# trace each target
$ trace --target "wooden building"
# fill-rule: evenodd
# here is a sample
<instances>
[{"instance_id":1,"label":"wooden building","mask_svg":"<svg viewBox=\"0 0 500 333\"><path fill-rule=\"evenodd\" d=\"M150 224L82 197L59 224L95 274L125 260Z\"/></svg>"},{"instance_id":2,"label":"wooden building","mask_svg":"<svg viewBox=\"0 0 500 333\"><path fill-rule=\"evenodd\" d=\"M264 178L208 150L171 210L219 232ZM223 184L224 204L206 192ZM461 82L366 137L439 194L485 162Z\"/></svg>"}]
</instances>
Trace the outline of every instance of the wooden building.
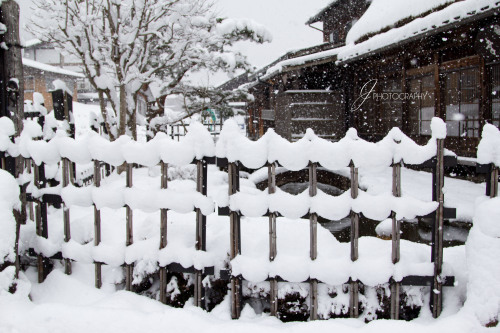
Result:
<instances>
[{"instance_id":1,"label":"wooden building","mask_svg":"<svg viewBox=\"0 0 500 333\"><path fill-rule=\"evenodd\" d=\"M323 44L288 54L248 79L250 88L255 97L255 102L249 105L250 120L248 126L250 136L259 137L269 128L275 128L277 133L290 140L295 140L304 135L306 128L312 128L316 134L331 140L342 138L349 127L357 128L359 136L369 140L379 140L393 127L399 127L417 142L426 142L430 135L430 119L437 115L446 121L448 132L447 147L462 156L474 156L483 125L487 122L500 126L500 2L496 0L437 1L435 7L422 9L420 13L397 19L380 17L374 18L389 25L365 34L359 25L369 23L370 7L376 5L377 1L355 0L336 0L309 20L306 24L323 23ZM351 33L355 31L358 35L354 40Z\"/></svg>"},{"instance_id":2,"label":"wooden building","mask_svg":"<svg viewBox=\"0 0 500 333\"><path fill-rule=\"evenodd\" d=\"M73 99L77 101L77 81L84 78L83 74L78 73L65 69L42 63L28 59L23 59L24 87L24 96L25 100L32 100L34 91L43 94L45 105L48 111L53 109L51 93L50 93L54 88L53 82L56 80L60 80L64 82L69 90L73 91Z\"/></svg>"}]
</instances>

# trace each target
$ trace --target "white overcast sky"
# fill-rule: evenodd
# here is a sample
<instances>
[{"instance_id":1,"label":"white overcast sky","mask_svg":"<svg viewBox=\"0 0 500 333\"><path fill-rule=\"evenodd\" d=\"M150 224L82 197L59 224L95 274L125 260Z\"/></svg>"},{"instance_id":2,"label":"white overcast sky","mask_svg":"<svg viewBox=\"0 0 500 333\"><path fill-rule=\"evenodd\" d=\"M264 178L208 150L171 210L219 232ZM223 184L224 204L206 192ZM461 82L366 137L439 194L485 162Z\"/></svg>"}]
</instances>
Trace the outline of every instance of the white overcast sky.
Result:
<instances>
[{"instance_id":1,"label":"white overcast sky","mask_svg":"<svg viewBox=\"0 0 500 333\"><path fill-rule=\"evenodd\" d=\"M322 37L320 32L309 27L303 23L333 0L215 0L216 10L222 17L237 18L249 18L265 26L273 34L273 42L260 45L252 43L239 43L236 48L247 55L252 65L260 68L271 62L288 51L322 43ZM31 0L19 0L21 7L21 27L27 22L31 12L30 7ZM217 75L210 78L210 83L215 85L226 79L222 76ZM24 39L29 39L29 35L23 34Z\"/></svg>"}]
</instances>

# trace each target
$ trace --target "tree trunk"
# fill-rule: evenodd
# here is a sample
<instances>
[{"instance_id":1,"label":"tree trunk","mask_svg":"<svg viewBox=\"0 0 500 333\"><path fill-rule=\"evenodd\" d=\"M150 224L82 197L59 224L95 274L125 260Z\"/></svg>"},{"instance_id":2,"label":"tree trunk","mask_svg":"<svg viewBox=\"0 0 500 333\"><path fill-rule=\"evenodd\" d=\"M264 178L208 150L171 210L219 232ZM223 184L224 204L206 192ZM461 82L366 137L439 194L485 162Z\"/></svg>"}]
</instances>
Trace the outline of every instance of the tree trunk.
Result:
<instances>
[{"instance_id":1,"label":"tree trunk","mask_svg":"<svg viewBox=\"0 0 500 333\"><path fill-rule=\"evenodd\" d=\"M119 88L120 100L119 111L120 109L119 116L119 124L118 137L125 134L126 133L127 117L127 105L126 92L126 88L125 84L121 84Z\"/></svg>"},{"instance_id":2,"label":"tree trunk","mask_svg":"<svg viewBox=\"0 0 500 333\"><path fill-rule=\"evenodd\" d=\"M106 128L107 133L108 131L109 139L110 141L114 141L115 137L112 132L112 129L109 123L108 119L108 115L106 107L106 103L104 99L104 94L102 90L98 90L98 94L100 105L101 113L103 117L104 125Z\"/></svg>"},{"instance_id":3,"label":"tree trunk","mask_svg":"<svg viewBox=\"0 0 500 333\"><path fill-rule=\"evenodd\" d=\"M23 129L24 111L24 82L21 49L19 38L19 6L16 1L10 0L2 1L0 21L5 25L7 30L3 37L3 41L9 49L4 52L4 63L0 65L4 66L4 71L5 77L0 79L8 81L7 85L7 106L3 105L2 115L6 110L8 116L13 120L16 132L18 137ZM26 198L23 190L20 194L21 207L21 211L14 210L16 224L15 257L16 279L19 275L19 262L18 253L20 230L20 225L25 223L26 219ZM24 160L21 156L15 159L15 163L14 176L16 177L23 172L24 166ZM12 290L15 293L15 284Z\"/></svg>"},{"instance_id":4,"label":"tree trunk","mask_svg":"<svg viewBox=\"0 0 500 333\"><path fill-rule=\"evenodd\" d=\"M3 37L3 40L9 49L5 53L5 71L7 80L16 79L18 82L18 93L16 97L16 103L9 103L9 105L15 105L15 109L11 109L11 114L10 116L14 123L16 131L16 135L19 135L23 128L24 110L24 85L23 68L21 51L21 47L19 39L19 6L15 0L8 0L2 2L1 9L1 14L0 21L6 25L7 31Z\"/></svg>"},{"instance_id":5,"label":"tree trunk","mask_svg":"<svg viewBox=\"0 0 500 333\"><path fill-rule=\"evenodd\" d=\"M134 98L134 107L129 110L128 115L127 126L131 133L133 140L137 141L137 95L135 95Z\"/></svg>"}]
</instances>

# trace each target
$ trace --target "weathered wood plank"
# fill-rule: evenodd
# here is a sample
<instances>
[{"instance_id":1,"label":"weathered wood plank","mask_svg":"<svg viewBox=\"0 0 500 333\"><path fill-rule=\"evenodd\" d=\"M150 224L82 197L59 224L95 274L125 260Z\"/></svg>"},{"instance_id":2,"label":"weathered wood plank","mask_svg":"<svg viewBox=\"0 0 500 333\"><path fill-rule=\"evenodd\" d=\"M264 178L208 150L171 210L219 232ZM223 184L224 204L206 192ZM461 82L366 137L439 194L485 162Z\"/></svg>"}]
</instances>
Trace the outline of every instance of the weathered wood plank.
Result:
<instances>
[{"instance_id":1,"label":"weathered wood plank","mask_svg":"<svg viewBox=\"0 0 500 333\"><path fill-rule=\"evenodd\" d=\"M161 209L160 216L160 250L165 248L167 245L167 233L168 217L168 213L167 209ZM168 281L167 280L167 267L160 267L160 301L165 304L167 299L166 290ZM161 189L168 189L168 164L162 161L160 162L161 174Z\"/></svg>"},{"instance_id":2,"label":"weathered wood plank","mask_svg":"<svg viewBox=\"0 0 500 333\"><path fill-rule=\"evenodd\" d=\"M276 257L277 253L277 244L276 221L276 214L272 213L269 216L269 259L272 263ZM270 310L271 316L278 316L278 283L276 279L270 279ZM273 164L268 165L268 193L272 194L276 192L276 166L273 162Z\"/></svg>"},{"instance_id":3,"label":"weathered wood plank","mask_svg":"<svg viewBox=\"0 0 500 333\"><path fill-rule=\"evenodd\" d=\"M432 260L434 263L434 277L431 289L431 303L430 305L434 319L440 316L442 309L442 283L441 278L443 259L443 229L444 217L443 213L444 205L444 194L443 190L444 184L444 139L437 139L437 162L436 167L433 171L434 175L434 188L433 199L438 202L438 207L436 211L433 228Z\"/></svg>"},{"instance_id":4,"label":"weathered wood plank","mask_svg":"<svg viewBox=\"0 0 500 333\"><path fill-rule=\"evenodd\" d=\"M64 234L64 240L67 244L71 239L70 222L70 214L69 207L63 202L63 212ZM71 163L68 159L64 158L62 161L62 186L67 187L70 182L70 163ZM72 272L72 268L71 261L68 257L64 259L65 270L65 274L70 275Z\"/></svg>"},{"instance_id":5,"label":"weathered wood plank","mask_svg":"<svg viewBox=\"0 0 500 333\"><path fill-rule=\"evenodd\" d=\"M351 211L351 228L350 232L351 250L351 260L356 261L359 256L358 250L359 228L359 214ZM349 290L350 294L349 311L351 318L357 318L359 315L359 285L358 281L350 281L350 286ZM351 183L351 195L352 199L356 199L358 196L358 189L359 185L358 174L358 167L357 169L352 162L350 167Z\"/></svg>"},{"instance_id":6,"label":"weathered wood plank","mask_svg":"<svg viewBox=\"0 0 500 333\"><path fill-rule=\"evenodd\" d=\"M133 210L128 206L126 206L126 246L129 246L133 244ZM125 287L127 291L131 291L132 289L133 274L134 264L132 263L126 265L126 274ZM133 185L133 164L126 164L126 187L130 189Z\"/></svg>"},{"instance_id":7,"label":"weathered wood plank","mask_svg":"<svg viewBox=\"0 0 500 333\"><path fill-rule=\"evenodd\" d=\"M94 246L98 246L101 242L101 216L100 212L94 204ZM100 188L101 178L101 165L99 161L94 161L94 185L96 188ZM97 289L102 287L102 263L95 263L95 285Z\"/></svg>"},{"instance_id":8,"label":"weathered wood plank","mask_svg":"<svg viewBox=\"0 0 500 333\"><path fill-rule=\"evenodd\" d=\"M238 212L230 211L230 256L231 260L241 253L241 242L240 219ZM241 304L242 296L241 279L237 277L231 277L231 313L232 319L239 319L241 312ZM229 195L236 194L239 190L239 166L235 163L230 163L228 167L228 177L229 187L228 191Z\"/></svg>"},{"instance_id":9,"label":"weathered wood plank","mask_svg":"<svg viewBox=\"0 0 500 333\"><path fill-rule=\"evenodd\" d=\"M395 212L392 212L391 216L392 218L392 234L391 238L392 242L392 260L393 264L399 263L400 259L400 220L397 219ZM399 319L400 290L400 282L392 282L390 287L391 289L391 310L390 317L395 320ZM395 163L392 168L393 173L392 178L392 193L394 197L401 197L402 192L401 183L401 163Z\"/></svg>"}]
</instances>

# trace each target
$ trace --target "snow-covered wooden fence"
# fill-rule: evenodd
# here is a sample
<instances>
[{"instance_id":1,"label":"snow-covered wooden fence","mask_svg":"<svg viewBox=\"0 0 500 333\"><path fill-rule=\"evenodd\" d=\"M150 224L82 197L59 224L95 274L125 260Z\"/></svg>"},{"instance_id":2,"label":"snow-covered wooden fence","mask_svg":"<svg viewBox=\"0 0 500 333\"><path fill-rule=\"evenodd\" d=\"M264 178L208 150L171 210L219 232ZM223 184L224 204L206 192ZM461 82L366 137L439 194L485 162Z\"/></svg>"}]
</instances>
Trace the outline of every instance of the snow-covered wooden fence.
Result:
<instances>
[{"instance_id":1,"label":"snow-covered wooden fence","mask_svg":"<svg viewBox=\"0 0 500 333\"><path fill-rule=\"evenodd\" d=\"M317 319L318 297L318 284L341 280L349 285L350 302L349 313L352 318L359 315L359 284L367 277L359 273L353 275L359 258L358 233L361 214L370 219L382 221L388 218L392 219L392 275L379 283L391 283L391 318L398 319L400 289L402 285L430 286L432 291L431 304L434 316L439 316L442 304L443 286L453 286L454 278L443 273L443 219L453 217L455 210L444 207L444 168L456 164L456 156L444 149L445 124L436 117L432 123L433 135L426 146L419 146L395 128L379 143L369 143L357 137L355 130L349 130L345 138L334 143L319 138L310 131L299 141L291 143L270 131L258 141L250 141L241 134L237 124L231 121L227 122L216 145L207 130L200 124L192 124L186 137L179 143L160 133L148 143L138 143L124 136L111 143L94 132L83 138L74 139L61 132L48 142L35 139L41 137L41 128L34 122L26 122L24 132L12 143L13 123L3 117L0 121L0 149L4 154L32 159L35 163L34 180L27 188L28 194L36 203L36 219L38 246L33 251L38 257L39 280L44 280L51 259L64 259L66 273L71 274L71 262L90 259L95 265L95 284L98 289L102 283L102 264L117 265L109 248L101 244L101 223L100 210L104 207L115 209L126 207L126 246L123 260L126 272L126 290L132 290L134 257L133 210L161 211L160 241L156 249L160 272L160 301L166 302L167 271L194 273L194 304L203 307L204 288L202 281L207 274L230 280L232 318L238 318L241 312L242 292L242 280L249 278L270 282L271 313L276 316L278 300L277 291L278 282L310 282L310 319ZM215 211L214 201L207 196L207 164L215 164L228 170L228 197L218 203L218 215L229 216L230 250L230 271L206 265L206 217ZM433 240L430 256L434 264L433 274L416 275L396 264L400 261L400 220L418 216L433 219ZM273 266L278 257L276 220L280 217L307 218L310 222L310 261L302 264L301 278L287 278L287 271L280 271L280 265ZM351 218L351 265L341 272L337 272L336 261L318 257L317 225L319 216L331 220L339 220L347 216ZM161 256L167 248L167 216L169 210L185 213L196 210L196 235L193 265L189 267ZM255 265L249 265L241 249L245 238L241 231L241 216L252 217L269 216L269 264L262 263L256 278ZM433 202L426 202L403 196L401 186L401 165L433 169ZM389 167L393 168L392 195L374 196L360 190L358 184L358 168ZM71 240L69 206L94 207L94 242L90 252L86 246ZM339 196L330 196L317 189L317 168L333 170L350 169L351 190ZM294 196L276 188L275 171L277 165L293 171L309 168L309 192ZM168 165L196 164L196 190L188 193L168 189L167 178ZM239 169L243 166L250 169L268 168L268 193L250 194L239 191ZM47 203L64 204L64 243L60 249L54 249L48 238L46 214ZM133 165L149 167L161 165L161 188L146 189L133 186ZM94 186L80 187L72 186L68 172L70 162L81 164L94 163ZM105 163L116 167L125 166L127 183L119 190L101 185L101 166ZM62 188L45 188L43 182L44 164L51 165L62 162ZM489 192L498 192L498 166L493 166Z\"/></svg>"}]
</instances>

